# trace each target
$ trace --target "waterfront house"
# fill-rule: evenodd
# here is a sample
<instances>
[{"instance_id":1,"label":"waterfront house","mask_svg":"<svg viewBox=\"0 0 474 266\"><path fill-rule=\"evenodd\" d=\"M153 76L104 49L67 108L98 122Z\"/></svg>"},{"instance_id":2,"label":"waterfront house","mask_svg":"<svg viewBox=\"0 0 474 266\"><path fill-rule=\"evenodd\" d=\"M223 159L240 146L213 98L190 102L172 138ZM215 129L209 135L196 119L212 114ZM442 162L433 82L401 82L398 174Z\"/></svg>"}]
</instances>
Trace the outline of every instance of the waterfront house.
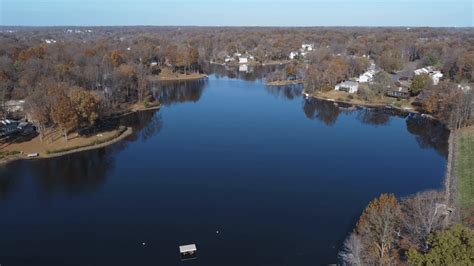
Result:
<instances>
[{"instance_id":1,"label":"waterfront house","mask_svg":"<svg viewBox=\"0 0 474 266\"><path fill-rule=\"evenodd\" d=\"M239 64L245 64L249 62L249 58L246 56L240 56L239 59Z\"/></svg>"},{"instance_id":2,"label":"waterfront house","mask_svg":"<svg viewBox=\"0 0 474 266\"><path fill-rule=\"evenodd\" d=\"M235 58L230 56L225 56L224 61L226 63L232 62L235 61Z\"/></svg>"},{"instance_id":3,"label":"waterfront house","mask_svg":"<svg viewBox=\"0 0 474 266\"><path fill-rule=\"evenodd\" d=\"M357 82L353 81L345 81L336 85L335 88L336 91L344 91L350 93L355 93L358 91L358 87L359 85Z\"/></svg>"},{"instance_id":4,"label":"waterfront house","mask_svg":"<svg viewBox=\"0 0 474 266\"><path fill-rule=\"evenodd\" d=\"M15 121L7 120L1 120L0 123L0 136L7 136L12 135L20 131L18 127L19 123Z\"/></svg>"},{"instance_id":5,"label":"waterfront house","mask_svg":"<svg viewBox=\"0 0 474 266\"><path fill-rule=\"evenodd\" d=\"M0 137L9 136L17 134L29 134L33 133L36 129L35 128L31 123L25 122L15 121L6 119L4 120L0 120Z\"/></svg>"},{"instance_id":6,"label":"waterfront house","mask_svg":"<svg viewBox=\"0 0 474 266\"><path fill-rule=\"evenodd\" d=\"M390 89L388 90L386 94L387 96L397 98L409 98L410 94L409 95L409 90L405 87L396 87L398 88Z\"/></svg>"}]
</instances>

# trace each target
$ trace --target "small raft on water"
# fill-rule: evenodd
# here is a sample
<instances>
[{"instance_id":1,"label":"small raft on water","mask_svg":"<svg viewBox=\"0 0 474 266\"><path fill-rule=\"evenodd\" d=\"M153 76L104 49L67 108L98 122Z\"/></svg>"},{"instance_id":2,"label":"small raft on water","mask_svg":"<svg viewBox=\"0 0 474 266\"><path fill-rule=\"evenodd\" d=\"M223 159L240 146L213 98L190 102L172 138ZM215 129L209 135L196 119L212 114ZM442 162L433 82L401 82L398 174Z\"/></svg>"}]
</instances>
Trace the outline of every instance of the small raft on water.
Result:
<instances>
[{"instance_id":1,"label":"small raft on water","mask_svg":"<svg viewBox=\"0 0 474 266\"><path fill-rule=\"evenodd\" d=\"M181 260L189 260L197 258L197 248L195 244L188 244L190 245L185 245L179 246L179 250L181 255Z\"/></svg>"}]
</instances>

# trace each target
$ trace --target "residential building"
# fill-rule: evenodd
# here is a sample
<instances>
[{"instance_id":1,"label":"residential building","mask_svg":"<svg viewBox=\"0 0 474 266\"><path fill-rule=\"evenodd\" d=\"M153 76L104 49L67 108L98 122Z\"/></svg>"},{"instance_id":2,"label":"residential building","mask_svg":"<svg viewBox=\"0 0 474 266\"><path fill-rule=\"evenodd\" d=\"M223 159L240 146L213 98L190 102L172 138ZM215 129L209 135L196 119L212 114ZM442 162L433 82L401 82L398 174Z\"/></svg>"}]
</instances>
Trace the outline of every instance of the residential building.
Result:
<instances>
[{"instance_id":1,"label":"residential building","mask_svg":"<svg viewBox=\"0 0 474 266\"><path fill-rule=\"evenodd\" d=\"M437 85L442 77L443 77L443 75L440 71L436 70L431 66L427 66L419 69L416 69L414 72L415 75L428 74L432 80L434 85Z\"/></svg>"},{"instance_id":2,"label":"residential building","mask_svg":"<svg viewBox=\"0 0 474 266\"><path fill-rule=\"evenodd\" d=\"M340 91L344 91L350 93L357 93L359 84L357 82L353 81L345 81L340 83L335 86L335 90Z\"/></svg>"},{"instance_id":3,"label":"residential building","mask_svg":"<svg viewBox=\"0 0 474 266\"><path fill-rule=\"evenodd\" d=\"M387 91L386 95L390 97L399 98L409 98L410 94L408 88L404 87L399 87L397 88L391 89Z\"/></svg>"},{"instance_id":4,"label":"residential building","mask_svg":"<svg viewBox=\"0 0 474 266\"><path fill-rule=\"evenodd\" d=\"M249 58L246 56L240 56L239 59L239 64L245 64L249 62Z\"/></svg>"}]
</instances>

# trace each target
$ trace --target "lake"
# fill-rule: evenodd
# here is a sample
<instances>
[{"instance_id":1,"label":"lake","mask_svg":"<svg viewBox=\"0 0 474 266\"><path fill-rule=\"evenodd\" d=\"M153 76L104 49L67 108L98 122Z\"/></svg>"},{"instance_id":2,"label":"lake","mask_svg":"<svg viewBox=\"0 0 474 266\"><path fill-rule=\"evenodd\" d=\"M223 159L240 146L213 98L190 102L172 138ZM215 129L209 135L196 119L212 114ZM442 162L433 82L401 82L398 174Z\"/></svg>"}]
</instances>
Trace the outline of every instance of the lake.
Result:
<instances>
[{"instance_id":1,"label":"lake","mask_svg":"<svg viewBox=\"0 0 474 266\"><path fill-rule=\"evenodd\" d=\"M266 87L260 74L250 68L241 74L238 70L214 71L209 80L156 84L152 93L164 103L160 111L136 113L121 122L136 128L135 134L126 140L109 147L53 159L14 162L0 168L0 265L11 265L318 265L336 262L338 249L369 201L385 191L401 197L423 190L441 188L446 165L447 141L448 132L438 123L415 116L399 115L389 111L337 106L331 102L302 99L300 87ZM177 246L192 243L198 246L198 259L181 262Z\"/></svg>"}]
</instances>

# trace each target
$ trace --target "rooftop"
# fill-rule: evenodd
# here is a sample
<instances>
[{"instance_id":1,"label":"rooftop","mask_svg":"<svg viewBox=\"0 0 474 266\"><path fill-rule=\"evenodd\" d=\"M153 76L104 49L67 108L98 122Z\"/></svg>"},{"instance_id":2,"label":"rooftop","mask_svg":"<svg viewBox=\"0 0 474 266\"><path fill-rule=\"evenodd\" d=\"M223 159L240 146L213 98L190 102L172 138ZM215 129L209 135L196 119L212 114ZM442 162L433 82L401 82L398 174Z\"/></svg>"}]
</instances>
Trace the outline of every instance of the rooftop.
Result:
<instances>
[{"instance_id":1,"label":"rooftop","mask_svg":"<svg viewBox=\"0 0 474 266\"><path fill-rule=\"evenodd\" d=\"M179 246L180 253L194 252L197 251L196 245L195 244L191 244L189 245L185 245Z\"/></svg>"}]
</instances>

